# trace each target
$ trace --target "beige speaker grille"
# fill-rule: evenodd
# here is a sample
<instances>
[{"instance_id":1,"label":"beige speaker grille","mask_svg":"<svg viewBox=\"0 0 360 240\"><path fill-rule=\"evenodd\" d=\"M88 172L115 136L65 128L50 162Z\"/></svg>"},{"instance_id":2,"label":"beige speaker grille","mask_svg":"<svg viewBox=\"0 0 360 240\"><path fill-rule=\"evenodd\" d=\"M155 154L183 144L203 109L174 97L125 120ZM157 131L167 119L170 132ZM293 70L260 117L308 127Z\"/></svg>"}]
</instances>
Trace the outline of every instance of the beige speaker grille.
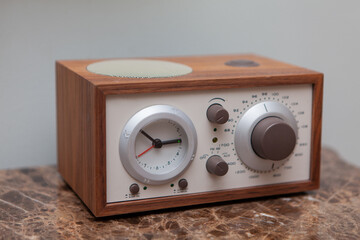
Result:
<instances>
[{"instance_id":1,"label":"beige speaker grille","mask_svg":"<svg viewBox=\"0 0 360 240\"><path fill-rule=\"evenodd\" d=\"M136 59L123 59L121 60L108 60L94 63L87 66L87 70L93 73L110 76L120 77L127 78L162 78L180 76L185 75L192 72L192 68L186 65L181 64L167 61L154 60Z\"/></svg>"}]
</instances>

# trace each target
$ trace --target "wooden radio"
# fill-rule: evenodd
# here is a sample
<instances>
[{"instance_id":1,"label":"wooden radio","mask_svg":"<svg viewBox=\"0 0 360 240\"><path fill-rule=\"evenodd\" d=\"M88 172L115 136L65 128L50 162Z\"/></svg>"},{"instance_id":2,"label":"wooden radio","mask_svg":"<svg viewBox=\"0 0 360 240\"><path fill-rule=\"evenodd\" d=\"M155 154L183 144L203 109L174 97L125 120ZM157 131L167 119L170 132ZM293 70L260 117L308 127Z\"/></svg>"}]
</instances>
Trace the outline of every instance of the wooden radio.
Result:
<instances>
[{"instance_id":1,"label":"wooden radio","mask_svg":"<svg viewBox=\"0 0 360 240\"><path fill-rule=\"evenodd\" d=\"M256 197L305 191L319 188L323 74L255 55L226 55L222 56L207 56L131 59L57 61L56 67L58 167L60 174L96 217Z\"/></svg>"}]
</instances>

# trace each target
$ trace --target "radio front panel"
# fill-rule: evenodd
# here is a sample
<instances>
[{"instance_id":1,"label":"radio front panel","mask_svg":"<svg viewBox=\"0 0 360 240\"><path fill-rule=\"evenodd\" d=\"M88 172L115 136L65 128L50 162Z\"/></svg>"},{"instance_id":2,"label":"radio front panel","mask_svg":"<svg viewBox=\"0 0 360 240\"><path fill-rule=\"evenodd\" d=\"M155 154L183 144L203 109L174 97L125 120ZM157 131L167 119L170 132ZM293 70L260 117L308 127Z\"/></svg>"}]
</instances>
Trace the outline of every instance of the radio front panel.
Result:
<instances>
[{"instance_id":1,"label":"radio front panel","mask_svg":"<svg viewBox=\"0 0 360 240\"><path fill-rule=\"evenodd\" d=\"M131 94L121 95L111 95L106 98L106 141L107 203L179 195L244 188L309 180L310 174L311 159L310 155L311 149L312 85L298 85L221 90L166 93ZM157 105L165 105L172 106L186 114L192 122L197 136L197 146L193 158L182 173L159 184L154 184L143 175L141 181L131 176L121 160L121 134L127 134L131 132L124 132L124 128L128 121L138 112L149 107ZM274 103L284 106L294 116L297 132L296 145L292 152L282 160L275 160L261 159L258 169L252 168L241 156L241 151L247 151L246 146L236 145L235 140L238 134L236 130L245 114L256 106L261 106L266 112L266 106ZM133 155L132 161L151 166L152 162L162 157L162 151L166 151L164 163L154 164L151 171L155 174L164 175L164 169L174 170L177 166L171 167L177 161L171 161L178 153L181 145L180 158L186 154L181 151L186 151L188 142L184 142L151 149L140 157L136 156L151 146L151 141L140 134L139 138L145 142ZM207 117L207 109L214 104L219 104L229 113L229 117L225 124L211 123ZM213 156L219 156L228 166L228 172L222 176L218 176L209 172L206 167L207 161ZM169 139L179 138L178 133L173 133L166 126L168 122L163 122L159 129L149 129L148 133L155 138L165 136ZM137 184L139 189L138 193L132 194L130 189L133 184ZM187 184L186 189L178 185L181 180L186 180ZM269 107L270 115L265 117L278 116ZM251 133L246 133L250 144ZM247 161L255 161L258 159L247 159ZM263 163L265 169L261 168ZM165 131L170 131L168 135Z\"/></svg>"}]
</instances>

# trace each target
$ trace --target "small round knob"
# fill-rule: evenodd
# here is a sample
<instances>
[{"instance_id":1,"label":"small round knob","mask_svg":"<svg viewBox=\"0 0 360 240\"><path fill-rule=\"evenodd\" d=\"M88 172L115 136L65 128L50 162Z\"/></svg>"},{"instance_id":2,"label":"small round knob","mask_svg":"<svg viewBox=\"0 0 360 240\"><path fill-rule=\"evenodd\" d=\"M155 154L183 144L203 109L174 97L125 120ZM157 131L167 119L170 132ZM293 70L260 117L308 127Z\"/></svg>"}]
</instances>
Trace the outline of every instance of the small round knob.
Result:
<instances>
[{"instance_id":1,"label":"small round knob","mask_svg":"<svg viewBox=\"0 0 360 240\"><path fill-rule=\"evenodd\" d=\"M129 190L131 193L132 194L134 195L138 193L140 189L138 184L134 183L130 185Z\"/></svg>"},{"instance_id":2,"label":"small round knob","mask_svg":"<svg viewBox=\"0 0 360 240\"><path fill-rule=\"evenodd\" d=\"M188 185L188 183L186 179L180 179L178 183L179 188L182 189L186 189Z\"/></svg>"},{"instance_id":3,"label":"small round knob","mask_svg":"<svg viewBox=\"0 0 360 240\"><path fill-rule=\"evenodd\" d=\"M213 155L207 160L206 164L206 168L209 173L219 176L224 176L228 171L228 165L221 157L217 155Z\"/></svg>"},{"instance_id":4,"label":"small round knob","mask_svg":"<svg viewBox=\"0 0 360 240\"><path fill-rule=\"evenodd\" d=\"M262 158L276 161L285 159L287 157L292 153L296 144L296 135L294 130L291 126L286 123L281 119L277 117L269 117L260 121L255 127L252 133L251 140L252 145L253 149L258 156Z\"/></svg>"},{"instance_id":5,"label":"small round knob","mask_svg":"<svg viewBox=\"0 0 360 240\"><path fill-rule=\"evenodd\" d=\"M227 110L222 106L219 104L212 104L207 110L207 117L210 122L214 123L223 124L227 122L229 118L229 114Z\"/></svg>"}]
</instances>

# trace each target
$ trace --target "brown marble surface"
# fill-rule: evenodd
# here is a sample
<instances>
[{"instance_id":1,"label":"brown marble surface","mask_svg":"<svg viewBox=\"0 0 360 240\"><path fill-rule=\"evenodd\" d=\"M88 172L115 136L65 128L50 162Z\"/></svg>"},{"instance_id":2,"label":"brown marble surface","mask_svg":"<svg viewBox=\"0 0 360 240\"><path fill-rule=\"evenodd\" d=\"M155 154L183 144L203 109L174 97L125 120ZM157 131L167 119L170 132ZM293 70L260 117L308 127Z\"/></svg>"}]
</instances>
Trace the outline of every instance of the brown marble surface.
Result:
<instances>
[{"instance_id":1,"label":"brown marble surface","mask_svg":"<svg viewBox=\"0 0 360 240\"><path fill-rule=\"evenodd\" d=\"M360 239L360 169L343 162L332 150L322 150L321 190L304 193L246 200L152 212L107 218L95 219L83 204L62 180L55 167L30 168L17 170L0 170L0 239L135 239L216 239L220 238L227 239L351 239Z\"/></svg>"}]
</instances>

